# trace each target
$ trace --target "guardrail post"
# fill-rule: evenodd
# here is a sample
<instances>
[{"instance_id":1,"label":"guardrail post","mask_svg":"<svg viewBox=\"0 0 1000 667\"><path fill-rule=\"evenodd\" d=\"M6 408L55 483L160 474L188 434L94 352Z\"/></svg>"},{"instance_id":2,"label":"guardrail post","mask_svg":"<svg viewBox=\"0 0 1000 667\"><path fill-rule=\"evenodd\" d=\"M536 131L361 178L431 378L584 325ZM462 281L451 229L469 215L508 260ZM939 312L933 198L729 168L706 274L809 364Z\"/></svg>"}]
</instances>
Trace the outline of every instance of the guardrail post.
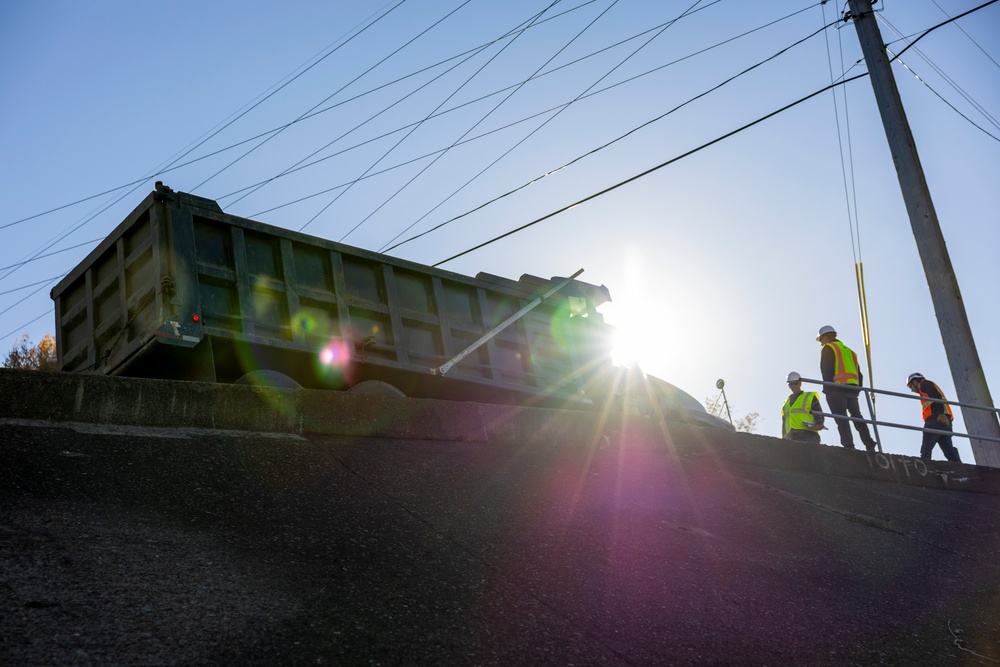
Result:
<instances>
[{"instance_id":1,"label":"guardrail post","mask_svg":"<svg viewBox=\"0 0 1000 667\"><path fill-rule=\"evenodd\" d=\"M882 453L883 451L878 430L878 424L871 395L869 392L865 391L864 394L869 408L869 412L872 418L872 428L878 451Z\"/></svg>"}]
</instances>

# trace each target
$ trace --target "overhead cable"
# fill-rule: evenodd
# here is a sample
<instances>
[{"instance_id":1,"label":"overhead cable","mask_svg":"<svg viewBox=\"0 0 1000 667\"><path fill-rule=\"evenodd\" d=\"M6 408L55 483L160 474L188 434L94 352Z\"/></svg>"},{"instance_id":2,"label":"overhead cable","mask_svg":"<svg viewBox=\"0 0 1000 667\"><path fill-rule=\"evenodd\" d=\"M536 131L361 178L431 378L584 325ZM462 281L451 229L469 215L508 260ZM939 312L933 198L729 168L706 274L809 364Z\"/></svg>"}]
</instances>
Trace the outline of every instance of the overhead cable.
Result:
<instances>
[{"instance_id":1,"label":"overhead cable","mask_svg":"<svg viewBox=\"0 0 1000 667\"><path fill-rule=\"evenodd\" d=\"M448 101L455 95L470 81L487 66L515 42L523 33L518 30L518 34L505 44L497 53L492 56L483 64L454 91L429 114L415 123L409 131L363 172L362 176L366 175L390 153L414 133ZM340 192L300 227L299 231L303 230L314 221L353 186L358 180L356 178L348 187ZM519 28L527 22L529 26L539 21L546 11L559 2L559 0L554 0L549 6L532 16L528 21L518 24ZM342 240L360 225L356 225L353 229L339 239Z\"/></svg>"},{"instance_id":2,"label":"overhead cable","mask_svg":"<svg viewBox=\"0 0 1000 667\"><path fill-rule=\"evenodd\" d=\"M74 225L64 230L45 245L35 251L34 255L30 256L29 260L37 258L37 256L74 232L93 221L98 216L106 211L111 207L124 199L141 186L145 179L144 180L135 182L135 185L112 201L108 202L88 216L85 216ZM363 32L383 18L407 0L399 0L399 2L392 8L349 39L345 43L350 41L359 34ZM21 267L16 265L0 277L0 281L8 277ZM279 90L316 64L315 63L277 89ZM186 153L175 159L175 161L188 154L198 146L195 146ZM276 90L272 93L263 99L266 99L278 91ZM340 48L339 46L333 50L335 51ZM228 124L237 120L235 119ZM224 127L219 129L220 132ZM206 137L205 141L209 140Z\"/></svg>"},{"instance_id":3,"label":"overhead cable","mask_svg":"<svg viewBox=\"0 0 1000 667\"><path fill-rule=\"evenodd\" d=\"M560 104L463 141L458 145L463 145L521 123L562 108L576 101L580 101L601 94L697 56L793 17L811 8L802 9L758 27L643 72L587 94L577 100ZM413 122L311 162L302 164L291 170L285 175L310 167L354 149L412 127L421 121ZM536 79L582 61L594 55L615 47L659 29L671 22L667 22L597 51L584 57L540 74ZM251 218L313 198L351 184L352 180L272 207L252 214ZM517 83L445 110L431 117L436 118L501 93L521 83ZM362 180L437 154L442 148L357 179ZM246 190L254 186L248 186L217 199L220 200ZM522 188L518 188L497 198L499 199ZM550 175L559 170L557 169L544 175ZM520 187L530 185L532 181ZM525 79L530 81L535 79Z\"/></svg>"},{"instance_id":4,"label":"overhead cable","mask_svg":"<svg viewBox=\"0 0 1000 667\"><path fill-rule=\"evenodd\" d=\"M960 25L956 23L955 27L961 31L992 63L1000 70L1000 64L970 35ZM950 15L934 0L931 2L944 14L950 18Z\"/></svg>"},{"instance_id":5,"label":"overhead cable","mask_svg":"<svg viewBox=\"0 0 1000 667\"><path fill-rule=\"evenodd\" d=\"M458 145L470 133L523 88L526 83L522 83L511 91L488 111L484 114L455 141L425 166L378 206L360 221L346 234L339 240L343 241L351 233L360 227L376 213L425 172L451 149ZM598 16L593 19L582 29L560 48L532 73L531 78L540 72L560 54L571 45L610 11L620 0L613 0ZM537 128L527 135L529 136L536 132ZM542 126L550 120L551 118L545 121ZM512 148L500 157L510 152ZM473 77L479 73L478 71ZM466 83L472 79L471 77Z\"/></svg>"},{"instance_id":6,"label":"overhead cable","mask_svg":"<svg viewBox=\"0 0 1000 667\"><path fill-rule=\"evenodd\" d=\"M241 113L224 124L169 163L166 168L146 176L93 195L88 196L6 224L0 225L0 230L78 205L86 202L144 182L180 167L189 165L204 158L199 158L174 167L177 161L182 159L211 139L311 69L400 6L405 0L399 0L396 5L380 16L360 31L327 53L285 82ZM231 149L272 132L276 132L284 128L278 128L220 150L209 154L209 156ZM342 40L343 36L334 42Z\"/></svg>"},{"instance_id":7,"label":"overhead cable","mask_svg":"<svg viewBox=\"0 0 1000 667\"><path fill-rule=\"evenodd\" d=\"M50 284L55 282L58 278L54 278L47 283L37 288L17 301L0 311L1 316L44 289Z\"/></svg>"},{"instance_id":8,"label":"overhead cable","mask_svg":"<svg viewBox=\"0 0 1000 667\"><path fill-rule=\"evenodd\" d=\"M104 237L100 237L58 250L44 254L34 256L29 259L24 260L8 266L0 267L0 271L1 271L22 266L29 263L84 246L93 244L103 240Z\"/></svg>"},{"instance_id":9,"label":"overhead cable","mask_svg":"<svg viewBox=\"0 0 1000 667\"><path fill-rule=\"evenodd\" d=\"M386 56L339 88L300 116L297 120L314 111L320 106L381 65L438 25L453 15L473 0L466 0L460 5L390 53ZM197 185L191 192L195 191L220 174L227 170L245 157L259 148L280 134L279 131L245 153ZM233 203L237 202L255 192L257 188L244 194Z\"/></svg>"},{"instance_id":10,"label":"overhead cable","mask_svg":"<svg viewBox=\"0 0 1000 667\"><path fill-rule=\"evenodd\" d=\"M662 28L601 76L567 104L546 119L477 173L467 180L450 194L398 233L384 245L380 251L391 244L472 183L547 125L558 117L562 112L581 99L596 86L656 39L667 29L682 18L694 12L702 0L697 0L693 5L676 18L665 24ZM721 0L716 0L707 6L715 4ZM556 57L557 52L546 64ZM605 12L611 9L612 4ZM603 12L598 18L604 15Z\"/></svg>"},{"instance_id":11,"label":"overhead cable","mask_svg":"<svg viewBox=\"0 0 1000 667\"><path fill-rule=\"evenodd\" d=\"M846 139L841 132L841 113L837 101L837 89L831 90L831 97L834 106L835 120L845 201L853 256L855 264L860 260L861 249L860 244L860 231L857 227L858 221L856 186L854 175L852 142L850 133L849 112L846 96L846 88L840 88L844 93L844 110L843 114ZM829 34L825 35L829 74L831 82L838 80L834 77L833 59L829 40ZM837 32L840 55L840 67L843 68L844 56L839 30ZM825 6L822 20L826 20ZM845 143L847 148L847 153L845 156Z\"/></svg>"},{"instance_id":12,"label":"overhead cable","mask_svg":"<svg viewBox=\"0 0 1000 667\"><path fill-rule=\"evenodd\" d=\"M937 29L944 26L993 4L999 0L989 0L989 1L940 23L926 30L904 48L896 57L898 59L910 48L914 46L918 41Z\"/></svg>"},{"instance_id":13,"label":"overhead cable","mask_svg":"<svg viewBox=\"0 0 1000 667\"><path fill-rule=\"evenodd\" d=\"M492 41L448 58L301 117L221 148L184 162L173 161L170 165L151 174L29 216L0 225L0 230L30 221L145 182L221 154L280 131L334 109L473 52L478 51L497 41ZM598 90L580 99L585 99L605 92L716 48L778 23L810 9L804 8L781 18L637 75ZM653 27L525 80L531 81L548 76L662 28L668 22ZM301 166L288 172L290 174L408 128L420 121L415 121L391 131L359 143L331 155ZM523 83L518 82L487 94L444 110L434 116L436 118L500 94ZM587 0L579 5L560 13L550 16L530 27L536 27L593 3L598 0ZM266 182L261 181L214 198L220 202ZM279 205L251 216L260 215L333 190L345 183L298 200ZM557 106L524 119L524 121L561 108ZM210 139L223 130L225 126L207 138ZM193 152L188 150L180 159ZM475 137L481 138L495 131Z\"/></svg>"},{"instance_id":14,"label":"overhead cable","mask_svg":"<svg viewBox=\"0 0 1000 667\"><path fill-rule=\"evenodd\" d=\"M51 313L52 312L47 310L39 315L28 321L24 323L17 328L6 334L1 337L0 336L0 340L6 340L11 336L23 331L27 327L42 318Z\"/></svg>"},{"instance_id":15,"label":"overhead cable","mask_svg":"<svg viewBox=\"0 0 1000 667\"><path fill-rule=\"evenodd\" d=\"M956 92L998 130L1000 130L1000 122L959 85L946 73L917 48L915 53L925 62ZM930 84L916 73L913 69L897 56L894 55L887 45L886 50L891 59L896 60L922 84L965 120L992 138L997 139L993 134L981 127L960 111L935 90ZM879 20L890 30L897 35L901 35L899 30L883 17L879 16ZM908 41L903 36L900 41Z\"/></svg>"},{"instance_id":16,"label":"overhead cable","mask_svg":"<svg viewBox=\"0 0 1000 667\"><path fill-rule=\"evenodd\" d=\"M661 169L750 128L833 88L867 76L867 72L833 84L829 85L734 130L684 153L606 188L538 218L532 221L434 264L432 266L436 267L475 251L526 229L587 202L597 198Z\"/></svg>"},{"instance_id":17,"label":"overhead cable","mask_svg":"<svg viewBox=\"0 0 1000 667\"><path fill-rule=\"evenodd\" d=\"M0 291L0 295L8 294L32 287L45 283L47 283L62 277L63 276L57 276L55 277L49 278L15 288L9 289L4 291Z\"/></svg>"},{"instance_id":18,"label":"overhead cable","mask_svg":"<svg viewBox=\"0 0 1000 667\"><path fill-rule=\"evenodd\" d=\"M508 196L564 169L587 157L592 155L626 138L642 129L659 121L682 108L711 93L810 39L839 21L835 21L783 48L774 54L734 75L663 113L633 128L627 132L577 157L570 161L476 207L409 238L386 249L386 252L426 235Z\"/></svg>"}]
</instances>

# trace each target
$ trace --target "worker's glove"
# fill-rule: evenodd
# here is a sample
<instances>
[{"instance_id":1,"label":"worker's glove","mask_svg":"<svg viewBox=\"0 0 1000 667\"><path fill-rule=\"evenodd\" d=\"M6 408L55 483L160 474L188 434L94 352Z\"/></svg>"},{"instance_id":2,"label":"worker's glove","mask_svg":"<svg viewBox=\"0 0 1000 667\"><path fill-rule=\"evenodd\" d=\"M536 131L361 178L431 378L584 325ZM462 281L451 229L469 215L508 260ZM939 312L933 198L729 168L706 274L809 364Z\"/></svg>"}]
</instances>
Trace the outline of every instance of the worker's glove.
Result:
<instances>
[{"instance_id":1,"label":"worker's glove","mask_svg":"<svg viewBox=\"0 0 1000 667\"><path fill-rule=\"evenodd\" d=\"M946 413L941 413L937 415L937 421L945 425L950 425L950 419Z\"/></svg>"}]
</instances>

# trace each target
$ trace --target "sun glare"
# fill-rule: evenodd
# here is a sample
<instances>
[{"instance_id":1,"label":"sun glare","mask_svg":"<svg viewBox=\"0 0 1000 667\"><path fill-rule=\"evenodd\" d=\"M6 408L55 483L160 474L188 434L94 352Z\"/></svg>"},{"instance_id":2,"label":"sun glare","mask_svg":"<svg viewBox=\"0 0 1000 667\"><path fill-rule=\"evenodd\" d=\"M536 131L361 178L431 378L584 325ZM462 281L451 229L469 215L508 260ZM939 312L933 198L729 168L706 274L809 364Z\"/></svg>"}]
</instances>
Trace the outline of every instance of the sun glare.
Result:
<instances>
[{"instance_id":1,"label":"sun glare","mask_svg":"<svg viewBox=\"0 0 1000 667\"><path fill-rule=\"evenodd\" d=\"M705 313L697 303L685 302L682 307L665 308L645 299L632 300L624 298L613 308L600 308L607 322L615 328L612 345L612 362L621 366L638 366L645 372L675 383L703 373L705 366L715 355L712 350L712 334L704 332Z\"/></svg>"},{"instance_id":2,"label":"sun glare","mask_svg":"<svg viewBox=\"0 0 1000 667\"><path fill-rule=\"evenodd\" d=\"M629 326L615 325L611 354L613 363L619 366L626 366L642 365L643 358L640 339L633 327Z\"/></svg>"}]
</instances>

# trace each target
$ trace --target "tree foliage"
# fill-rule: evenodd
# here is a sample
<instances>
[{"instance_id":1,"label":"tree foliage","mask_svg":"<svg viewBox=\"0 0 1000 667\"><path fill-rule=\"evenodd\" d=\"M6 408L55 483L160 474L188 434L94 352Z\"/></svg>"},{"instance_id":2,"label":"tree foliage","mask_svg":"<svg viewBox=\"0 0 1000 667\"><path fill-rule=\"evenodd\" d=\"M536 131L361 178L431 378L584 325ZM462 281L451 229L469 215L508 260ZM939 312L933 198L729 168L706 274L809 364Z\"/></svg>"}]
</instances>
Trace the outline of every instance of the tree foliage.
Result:
<instances>
[{"instance_id":1,"label":"tree foliage","mask_svg":"<svg viewBox=\"0 0 1000 667\"><path fill-rule=\"evenodd\" d=\"M4 368L27 370L55 371L57 367L56 343L51 334L46 334L37 345L31 342L27 333L21 336L7 355L2 364Z\"/></svg>"},{"instance_id":2,"label":"tree foliage","mask_svg":"<svg viewBox=\"0 0 1000 667\"><path fill-rule=\"evenodd\" d=\"M737 431L751 433L755 433L760 414L756 412L751 412L741 417L737 416L732 422ZM706 409L709 414L728 420L728 415L725 403L722 398L721 393L714 398L710 397L706 398L705 403ZM729 405L730 412L735 412L735 405Z\"/></svg>"}]
</instances>

